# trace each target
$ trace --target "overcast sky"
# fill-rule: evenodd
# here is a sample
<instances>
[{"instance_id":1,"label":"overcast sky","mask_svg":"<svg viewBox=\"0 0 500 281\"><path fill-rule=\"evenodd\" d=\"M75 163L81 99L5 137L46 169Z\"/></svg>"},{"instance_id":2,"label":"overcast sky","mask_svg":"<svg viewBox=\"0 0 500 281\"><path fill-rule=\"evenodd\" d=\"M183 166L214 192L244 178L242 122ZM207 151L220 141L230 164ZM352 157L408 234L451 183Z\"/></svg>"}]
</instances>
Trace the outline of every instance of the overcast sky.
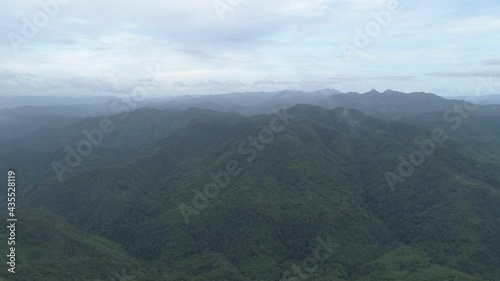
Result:
<instances>
[{"instance_id":1,"label":"overcast sky","mask_svg":"<svg viewBox=\"0 0 500 281\"><path fill-rule=\"evenodd\" d=\"M343 91L366 92L373 88L378 90L423 91L449 96L471 94L481 78L491 77L499 90L500 68L500 0L399 0L272 0L160 0L131 1L115 0L86 1L80 0L44 0L40 1L0 0L0 95L96 95L124 93L149 80L148 89L150 95L208 94L241 91L267 91L287 89L306 90L333 88ZM45 8L39 3L53 3Z\"/></svg>"}]
</instances>

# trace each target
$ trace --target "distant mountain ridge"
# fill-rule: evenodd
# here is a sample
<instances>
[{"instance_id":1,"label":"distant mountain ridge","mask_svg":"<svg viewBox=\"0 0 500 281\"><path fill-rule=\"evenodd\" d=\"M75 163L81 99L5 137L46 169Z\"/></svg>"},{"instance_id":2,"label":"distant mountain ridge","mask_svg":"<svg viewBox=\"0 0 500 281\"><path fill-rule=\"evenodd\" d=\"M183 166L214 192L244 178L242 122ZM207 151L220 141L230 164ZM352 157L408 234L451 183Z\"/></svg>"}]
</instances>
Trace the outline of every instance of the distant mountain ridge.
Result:
<instances>
[{"instance_id":1,"label":"distant mountain ridge","mask_svg":"<svg viewBox=\"0 0 500 281\"><path fill-rule=\"evenodd\" d=\"M57 115L73 117L82 117L117 114L117 110L133 110L143 107L162 109L173 109L182 110L193 107L222 111L231 111L246 115L264 114L269 113L278 108L289 107L299 104L306 104L331 109L337 107L353 108L379 118L390 119L396 119L414 115L446 110L463 100L455 99L447 99L433 94L421 92L406 93L390 90L380 92L373 90L366 93L358 93L354 92L342 93L334 89L323 89L312 92L289 90L274 92L254 92L232 93L216 95L184 96L161 98L152 97L136 103L133 107L129 107L126 95L108 100L102 103L63 105L25 106L8 109L8 112L13 112L24 115ZM484 106L490 107L482 113L498 115L500 111L500 106L496 106L493 102L485 102ZM494 101L493 95L490 100Z\"/></svg>"},{"instance_id":2,"label":"distant mountain ridge","mask_svg":"<svg viewBox=\"0 0 500 281\"><path fill-rule=\"evenodd\" d=\"M67 105L90 104L94 104L107 102L109 100L115 98L111 96L100 96L78 97L51 96L2 96L1 98L0 109L12 108L26 106L54 106Z\"/></svg>"}]
</instances>

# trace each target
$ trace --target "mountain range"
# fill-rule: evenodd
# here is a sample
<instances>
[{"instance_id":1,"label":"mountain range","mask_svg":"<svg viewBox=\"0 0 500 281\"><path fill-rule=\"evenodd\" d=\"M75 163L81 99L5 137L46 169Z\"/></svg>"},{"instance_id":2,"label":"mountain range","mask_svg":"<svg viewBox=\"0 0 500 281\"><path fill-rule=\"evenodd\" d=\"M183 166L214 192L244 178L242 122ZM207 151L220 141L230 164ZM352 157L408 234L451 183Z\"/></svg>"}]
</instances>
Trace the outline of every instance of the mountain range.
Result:
<instances>
[{"instance_id":1,"label":"mountain range","mask_svg":"<svg viewBox=\"0 0 500 281\"><path fill-rule=\"evenodd\" d=\"M37 107L29 109L6 109L0 112L0 169L4 175L10 168L16 172L18 187L16 200L19 220L16 275L0 274L4 280L246 280L340 280L344 281L415 280L470 280L491 281L500 279L500 235L500 104L477 105L463 100L450 100L428 93L404 93L393 91L343 94L333 90L323 90L312 93L290 91L173 98L168 101L144 102L128 111L115 112L99 105L87 107L90 114L73 115L56 106L50 113ZM7 253L7 243L0 243L1 252ZM5 192L0 194L1 202L7 202Z\"/></svg>"}]
</instances>

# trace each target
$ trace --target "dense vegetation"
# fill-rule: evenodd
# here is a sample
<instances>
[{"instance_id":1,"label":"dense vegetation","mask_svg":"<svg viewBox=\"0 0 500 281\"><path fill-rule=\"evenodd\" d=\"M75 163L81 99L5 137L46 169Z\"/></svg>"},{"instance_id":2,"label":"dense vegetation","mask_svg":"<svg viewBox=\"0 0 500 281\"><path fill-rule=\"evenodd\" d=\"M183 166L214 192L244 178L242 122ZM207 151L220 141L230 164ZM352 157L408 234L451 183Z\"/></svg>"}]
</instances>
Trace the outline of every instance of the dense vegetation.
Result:
<instances>
[{"instance_id":1,"label":"dense vegetation","mask_svg":"<svg viewBox=\"0 0 500 281\"><path fill-rule=\"evenodd\" d=\"M104 117L78 119L58 127L27 131L4 142L0 151L2 175L10 167L18 173L18 274L12 275L0 270L0 279L25 281L60 280L317 280L367 281L392 280L500 280L500 272L500 186L500 118L494 107L484 107L465 119L458 128L452 128L456 123L443 118L443 111L457 103L426 94L404 95L400 93L386 92L356 96L344 102L367 112L344 108L328 109L307 105L298 105L288 109L289 119L270 114L248 116L200 109L177 110L139 109L122 118L118 115L110 117L116 127L80 164L59 181L51 166L53 161L65 162L67 144L75 148L84 137L80 131L97 128ZM448 138L425 157L412 174L390 187L385 174L397 171L401 157L408 159L419 147L415 142L429 140L437 127L447 133ZM431 110L423 105L429 100L438 100ZM367 108L373 98L378 100L378 106ZM335 94L335 104L346 98ZM1 242L0 251L6 253L6 243ZM7 194L0 194L2 204Z\"/></svg>"}]
</instances>

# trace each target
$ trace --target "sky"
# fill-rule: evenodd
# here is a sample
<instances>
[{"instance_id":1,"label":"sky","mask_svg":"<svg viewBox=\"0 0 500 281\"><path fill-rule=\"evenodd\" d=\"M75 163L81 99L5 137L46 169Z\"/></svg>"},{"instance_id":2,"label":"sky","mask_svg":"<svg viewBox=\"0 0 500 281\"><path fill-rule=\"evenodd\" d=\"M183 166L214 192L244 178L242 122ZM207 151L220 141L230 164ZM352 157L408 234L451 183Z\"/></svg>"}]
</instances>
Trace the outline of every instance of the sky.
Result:
<instances>
[{"instance_id":1,"label":"sky","mask_svg":"<svg viewBox=\"0 0 500 281\"><path fill-rule=\"evenodd\" d=\"M389 89L407 92L429 92L444 96L472 95L476 86L486 79L500 90L500 69L500 0L320 0L162 0L136 1L102 0L98 1L68 0L0 0L0 95L45 95L76 96L126 94L142 86L150 96L198 95L235 92L274 91L287 89L308 91L331 88L344 92L366 92L372 89L382 91Z\"/></svg>"}]
</instances>

